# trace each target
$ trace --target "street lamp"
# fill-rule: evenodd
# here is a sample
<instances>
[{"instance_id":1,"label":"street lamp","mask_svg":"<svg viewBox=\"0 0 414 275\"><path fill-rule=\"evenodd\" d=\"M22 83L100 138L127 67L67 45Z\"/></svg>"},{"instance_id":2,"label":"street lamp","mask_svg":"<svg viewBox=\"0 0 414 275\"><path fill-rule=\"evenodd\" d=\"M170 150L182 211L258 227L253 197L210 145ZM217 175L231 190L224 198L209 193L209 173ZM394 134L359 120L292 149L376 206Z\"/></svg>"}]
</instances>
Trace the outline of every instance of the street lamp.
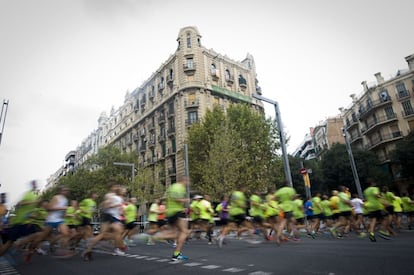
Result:
<instances>
[{"instance_id":1,"label":"street lamp","mask_svg":"<svg viewBox=\"0 0 414 275\"><path fill-rule=\"evenodd\" d=\"M132 179L131 177L132 189L132 195L134 192L134 186L135 170L135 164L133 163L114 162L113 165L122 166L127 166L131 167Z\"/></svg>"},{"instance_id":2,"label":"street lamp","mask_svg":"<svg viewBox=\"0 0 414 275\"><path fill-rule=\"evenodd\" d=\"M281 145L283 160L285 177L290 187L293 187L292 178L286 148L286 142L282 124L280 111L277 102L266 98L262 96L255 93L254 94L253 92L252 97L257 99L274 105L275 111L276 120L279 131Z\"/></svg>"},{"instance_id":3,"label":"street lamp","mask_svg":"<svg viewBox=\"0 0 414 275\"><path fill-rule=\"evenodd\" d=\"M345 141L346 149L348 153L349 158L354 179L358 194L361 199L363 198L363 195L357 171L355 162L350 144L348 139L346 130L343 128L342 127L342 131Z\"/></svg>"}]
</instances>

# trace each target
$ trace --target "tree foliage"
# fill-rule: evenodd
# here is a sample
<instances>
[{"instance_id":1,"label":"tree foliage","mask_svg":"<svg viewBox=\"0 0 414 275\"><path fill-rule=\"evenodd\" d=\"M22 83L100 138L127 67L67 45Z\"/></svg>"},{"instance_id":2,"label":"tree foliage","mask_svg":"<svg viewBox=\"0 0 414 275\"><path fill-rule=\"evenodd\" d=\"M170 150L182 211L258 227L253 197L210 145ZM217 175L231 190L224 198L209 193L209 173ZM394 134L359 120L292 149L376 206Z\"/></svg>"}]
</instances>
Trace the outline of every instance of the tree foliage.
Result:
<instances>
[{"instance_id":1,"label":"tree foliage","mask_svg":"<svg viewBox=\"0 0 414 275\"><path fill-rule=\"evenodd\" d=\"M322 179L324 181L320 189L328 192L334 189L337 189L339 185L344 185L350 188L351 192L356 192L356 188L349 157L344 144L335 143L331 148L323 157L320 167L321 167ZM388 184L390 180L386 172L382 169L378 159L374 153L369 151L355 148L352 148L354 158L361 187L363 189L367 187L366 182L371 178L375 178L380 185Z\"/></svg>"},{"instance_id":2,"label":"tree foliage","mask_svg":"<svg viewBox=\"0 0 414 275\"><path fill-rule=\"evenodd\" d=\"M396 147L392 154L391 159L392 163L398 167L398 172L400 173L400 177L405 178L414 178L414 132L412 132L403 139L396 143Z\"/></svg>"},{"instance_id":3,"label":"tree foliage","mask_svg":"<svg viewBox=\"0 0 414 275\"><path fill-rule=\"evenodd\" d=\"M216 201L222 195L240 186L246 186L251 190L266 191L268 187L274 185L275 178L280 178L280 158L276 152L279 147L277 132L274 122L264 117L245 105L234 105L227 109L226 113L217 106L206 113L202 122L194 125L190 128L188 137L190 173L192 188L204 193L209 193Z\"/></svg>"}]
</instances>

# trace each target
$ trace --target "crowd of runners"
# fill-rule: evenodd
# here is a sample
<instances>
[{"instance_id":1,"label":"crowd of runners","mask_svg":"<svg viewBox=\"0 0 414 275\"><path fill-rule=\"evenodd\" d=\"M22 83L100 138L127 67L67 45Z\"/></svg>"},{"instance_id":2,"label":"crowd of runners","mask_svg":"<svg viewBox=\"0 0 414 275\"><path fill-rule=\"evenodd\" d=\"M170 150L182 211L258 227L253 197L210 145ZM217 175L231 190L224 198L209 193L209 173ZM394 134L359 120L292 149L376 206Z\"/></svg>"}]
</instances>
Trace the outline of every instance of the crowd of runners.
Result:
<instances>
[{"instance_id":1,"label":"crowd of runners","mask_svg":"<svg viewBox=\"0 0 414 275\"><path fill-rule=\"evenodd\" d=\"M285 241L299 242L302 236L316 238L322 234L329 235L335 238L342 238L352 234L376 243L376 236L388 240L396 236L403 226L411 229L414 224L414 201L407 195L398 196L385 187L379 189L374 181L369 182L369 187L364 190L364 200L355 194L351 194L346 186L340 186L329 194L316 193L312 197L304 198L289 186L269 190L266 195L257 192L247 195L245 187L241 187L222 197L219 203L213 204L208 194L195 194L191 200L187 197L188 179L182 176L177 182L168 187L164 197L151 202L147 215L148 224L144 228L144 234L140 225L136 198L126 198L127 189L115 183L110 183L101 204L97 205L98 194L93 192L86 198L80 201L68 200L70 190L64 186L60 186L56 195L49 201L39 200L36 181L31 182L31 188L17 204L13 216L1 224L1 237L0 256L4 255L10 248L22 250L25 262L29 263L35 253L44 255L48 254L58 258L69 258L80 253L84 261L92 260L93 249L102 241L109 241L113 247L112 255L124 255L129 246L135 246L138 239L145 239L147 245L153 245L157 242L169 242L173 245L172 260L177 261L188 259L182 253L184 244L191 239L199 239L205 235L208 244L216 244L221 248L226 242L226 236L232 232L237 237L252 243L273 242L278 245ZM93 218L99 208L100 220L99 232L93 231ZM5 198L3 194L0 206L0 216L6 215ZM49 251L45 251L41 244L48 242Z\"/></svg>"}]
</instances>

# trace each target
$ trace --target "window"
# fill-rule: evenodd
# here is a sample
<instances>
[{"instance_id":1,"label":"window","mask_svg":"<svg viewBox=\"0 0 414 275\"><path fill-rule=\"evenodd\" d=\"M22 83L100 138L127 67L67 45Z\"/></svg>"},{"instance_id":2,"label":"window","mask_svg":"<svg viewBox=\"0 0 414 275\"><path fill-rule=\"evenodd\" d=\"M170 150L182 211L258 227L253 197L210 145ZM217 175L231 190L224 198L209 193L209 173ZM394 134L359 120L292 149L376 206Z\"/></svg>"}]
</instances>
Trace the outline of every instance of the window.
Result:
<instances>
[{"instance_id":1,"label":"window","mask_svg":"<svg viewBox=\"0 0 414 275\"><path fill-rule=\"evenodd\" d=\"M229 70L227 68L225 71L225 79L226 81L230 81L231 79L231 75Z\"/></svg>"},{"instance_id":2,"label":"window","mask_svg":"<svg viewBox=\"0 0 414 275\"><path fill-rule=\"evenodd\" d=\"M403 112L404 110L404 115L406 116L414 114L414 111L412 106L410 100L409 100L402 102Z\"/></svg>"},{"instance_id":3,"label":"window","mask_svg":"<svg viewBox=\"0 0 414 275\"><path fill-rule=\"evenodd\" d=\"M198 121L198 115L197 111L190 111L192 112L188 112L188 121L189 125L190 125Z\"/></svg>"},{"instance_id":4,"label":"window","mask_svg":"<svg viewBox=\"0 0 414 275\"><path fill-rule=\"evenodd\" d=\"M189 33L187 33L187 48L191 48L191 34Z\"/></svg>"},{"instance_id":5,"label":"window","mask_svg":"<svg viewBox=\"0 0 414 275\"><path fill-rule=\"evenodd\" d=\"M396 86L397 91L399 99L400 98L406 97L408 96L408 92L405 87L404 83L398 83Z\"/></svg>"},{"instance_id":6,"label":"window","mask_svg":"<svg viewBox=\"0 0 414 275\"><path fill-rule=\"evenodd\" d=\"M239 85L242 86L246 86L247 84L247 82L245 78L240 74L239 77Z\"/></svg>"},{"instance_id":7,"label":"window","mask_svg":"<svg viewBox=\"0 0 414 275\"><path fill-rule=\"evenodd\" d=\"M193 58L187 58L186 60L185 67L184 65L185 69L193 69L194 67L194 62Z\"/></svg>"},{"instance_id":8,"label":"window","mask_svg":"<svg viewBox=\"0 0 414 275\"><path fill-rule=\"evenodd\" d=\"M384 89L379 93L379 97L381 102L385 102L390 100L390 97L388 93L387 89Z\"/></svg>"},{"instance_id":9,"label":"window","mask_svg":"<svg viewBox=\"0 0 414 275\"><path fill-rule=\"evenodd\" d=\"M215 64L211 64L210 68L211 74L212 75L216 75L216 68Z\"/></svg>"},{"instance_id":10,"label":"window","mask_svg":"<svg viewBox=\"0 0 414 275\"><path fill-rule=\"evenodd\" d=\"M384 110L386 114L387 119L391 119L395 117L395 114L393 110L392 106L386 106L384 109Z\"/></svg>"}]
</instances>

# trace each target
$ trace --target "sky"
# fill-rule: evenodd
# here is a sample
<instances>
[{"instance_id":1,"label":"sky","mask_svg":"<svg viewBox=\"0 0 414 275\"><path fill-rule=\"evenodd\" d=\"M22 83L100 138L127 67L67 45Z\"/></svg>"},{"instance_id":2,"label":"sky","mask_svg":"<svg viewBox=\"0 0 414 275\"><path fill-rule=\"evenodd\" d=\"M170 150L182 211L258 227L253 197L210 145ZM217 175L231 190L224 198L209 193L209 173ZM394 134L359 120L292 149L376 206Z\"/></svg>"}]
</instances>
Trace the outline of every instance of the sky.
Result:
<instances>
[{"instance_id":1,"label":"sky","mask_svg":"<svg viewBox=\"0 0 414 275\"><path fill-rule=\"evenodd\" d=\"M413 0L312 0L263 0L259 1L233 0L220 1L158 0L0 0L0 101L9 100L0 149L0 192L8 193L9 205L16 202L29 187L29 181L35 179L44 185L47 178L61 167L68 152L75 149L96 128L99 115L123 104L126 92L137 88L175 52L179 29L188 26L196 26L202 36L202 46L241 62L249 52L255 59L257 75L264 97L278 102L285 132L289 139L288 152L292 154L312 127L329 117L340 115L338 108L351 105L350 93L360 94L363 90L361 81L375 82L374 73L381 72L385 80L396 74L397 70L407 68L405 57L414 53L414 37L412 33L412 13L414 6ZM266 115L274 117L274 107L265 103Z\"/></svg>"}]
</instances>

